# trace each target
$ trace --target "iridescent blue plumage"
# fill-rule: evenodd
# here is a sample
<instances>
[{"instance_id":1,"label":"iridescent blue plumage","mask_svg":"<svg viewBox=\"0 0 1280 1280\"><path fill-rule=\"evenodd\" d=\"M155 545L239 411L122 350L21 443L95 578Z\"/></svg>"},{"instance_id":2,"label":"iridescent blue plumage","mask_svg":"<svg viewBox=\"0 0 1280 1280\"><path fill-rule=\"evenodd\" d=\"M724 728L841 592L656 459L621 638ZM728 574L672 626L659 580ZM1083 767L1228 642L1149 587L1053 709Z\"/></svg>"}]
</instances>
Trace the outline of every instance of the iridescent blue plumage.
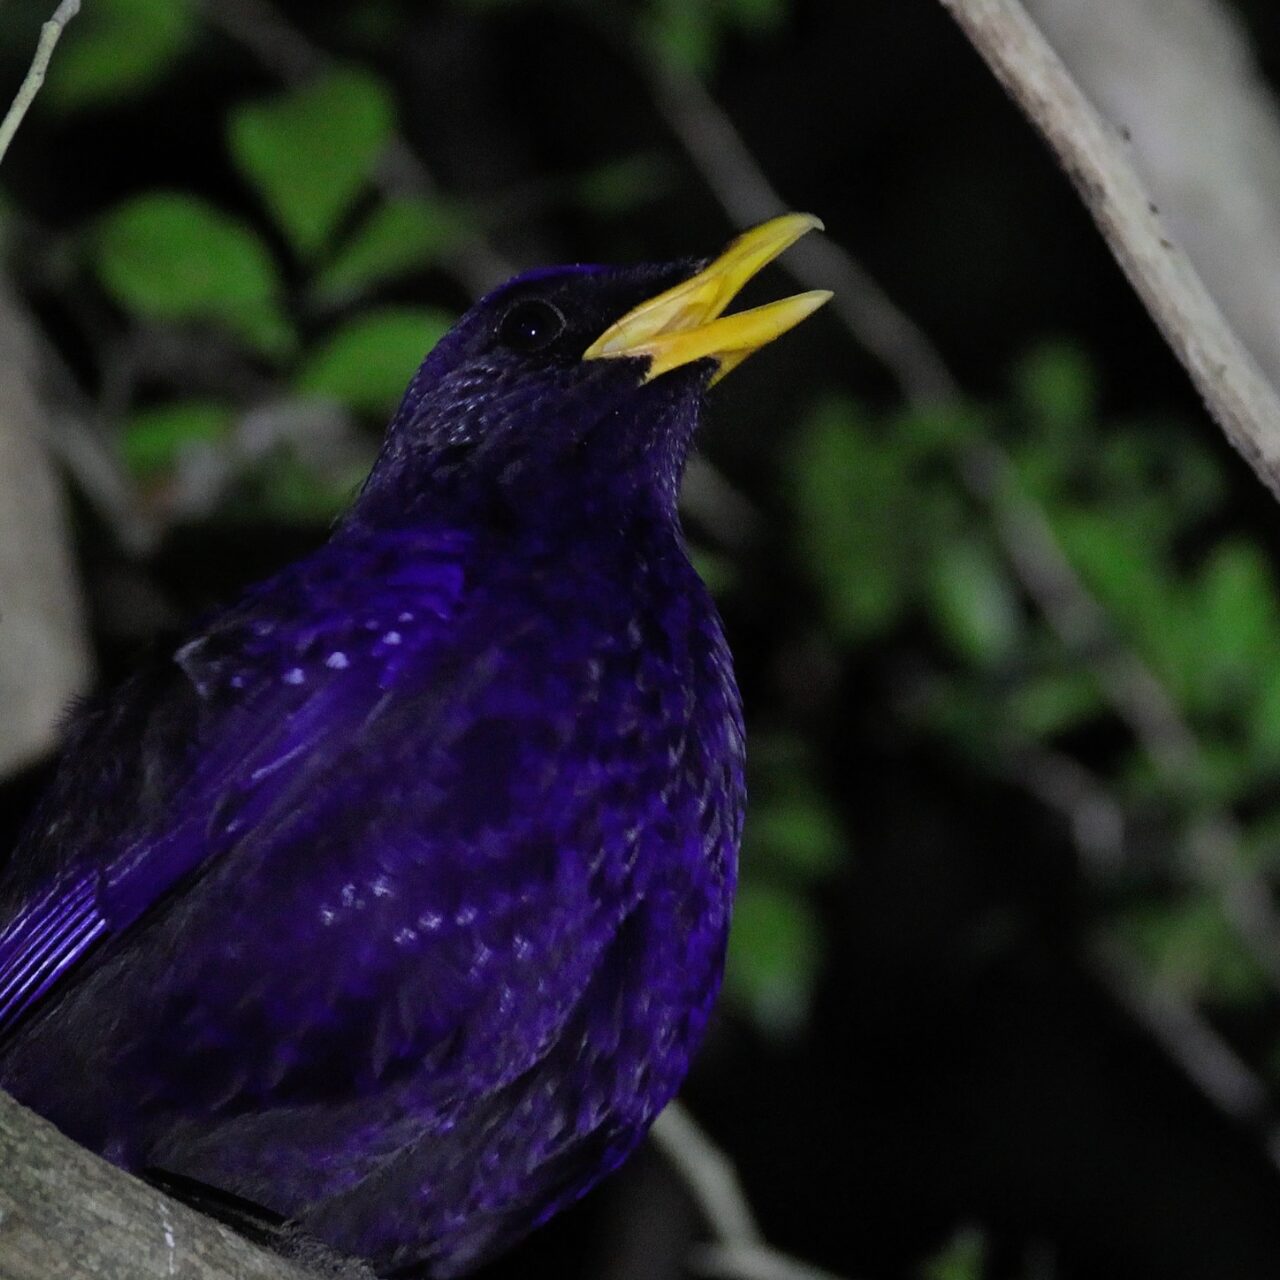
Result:
<instances>
[{"instance_id":1,"label":"iridescent blue plumage","mask_svg":"<svg viewBox=\"0 0 1280 1280\"><path fill-rule=\"evenodd\" d=\"M730 660L714 607L686 558L674 502L713 361L700 359L646 382L644 359L583 359L587 345L621 314L692 272L692 265L533 272L480 301L430 354L411 385L364 491L325 546L246 594L76 720L60 769L0 884L0 1085L123 1167L178 1176L257 1203L340 1252L369 1259L379 1272L444 1276L469 1269L581 1194L631 1150L683 1078L720 981L744 802L742 724Z\"/></svg>"}]
</instances>

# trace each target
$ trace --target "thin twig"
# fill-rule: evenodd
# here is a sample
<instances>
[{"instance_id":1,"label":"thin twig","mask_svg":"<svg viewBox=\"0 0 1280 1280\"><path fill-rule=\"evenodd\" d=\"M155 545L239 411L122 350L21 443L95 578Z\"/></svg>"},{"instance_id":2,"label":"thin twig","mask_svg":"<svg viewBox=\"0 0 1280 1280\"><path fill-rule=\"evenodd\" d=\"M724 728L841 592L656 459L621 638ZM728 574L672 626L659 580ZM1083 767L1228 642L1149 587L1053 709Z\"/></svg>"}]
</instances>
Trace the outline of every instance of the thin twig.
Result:
<instances>
[{"instance_id":1,"label":"thin twig","mask_svg":"<svg viewBox=\"0 0 1280 1280\"><path fill-rule=\"evenodd\" d=\"M839 1280L833 1274L798 1260L766 1244L731 1162L679 1102L673 1102L660 1114L651 1131L653 1139L679 1175L715 1236L714 1242L697 1250L691 1262L702 1274L734 1280Z\"/></svg>"},{"instance_id":2,"label":"thin twig","mask_svg":"<svg viewBox=\"0 0 1280 1280\"><path fill-rule=\"evenodd\" d=\"M204 0L203 11L207 22L242 45L260 64L286 84L297 85L333 65L335 59L295 27L266 0ZM465 235L443 255L451 274L471 293L483 293L514 273L514 268L479 231ZM387 196L432 197L440 193L435 177L402 136L397 134L390 139L373 178L376 186Z\"/></svg>"},{"instance_id":3,"label":"thin twig","mask_svg":"<svg viewBox=\"0 0 1280 1280\"><path fill-rule=\"evenodd\" d=\"M1224 317L1186 257L1173 241L1113 130L1105 124L1018 0L940 0L1058 157L1134 289L1193 380L1214 419L1261 480L1280 498L1280 399Z\"/></svg>"},{"instance_id":4,"label":"thin twig","mask_svg":"<svg viewBox=\"0 0 1280 1280\"><path fill-rule=\"evenodd\" d=\"M751 1245L763 1244L763 1238L731 1162L700 1127L681 1103L673 1101L660 1115L650 1131L654 1141L676 1170L692 1193L700 1209L719 1239Z\"/></svg>"},{"instance_id":5,"label":"thin twig","mask_svg":"<svg viewBox=\"0 0 1280 1280\"><path fill-rule=\"evenodd\" d=\"M1163 980L1149 981L1139 961L1115 939L1105 939L1093 947L1095 966L1111 992L1164 1048L1215 1107L1235 1120L1261 1128L1268 1151L1276 1158L1277 1134L1268 1087L1188 1000Z\"/></svg>"},{"instance_id":6,"label":"thin twig","mask_svg":"<svg viewBox=\"0 0 1280 1280\"><path fill-rule=\"evenodd\" d=\"M889 369L911 402L923 405L955 399L958 387L943 359L921 329L892 300L856 260L830 239L812 238L798 245L784 262L784 269L805 288L834 289L832 306L859 343ZM639 44L635 50L656 107L688 153L703 178L732 221L744 227L777 214L787 208L726 113L697 77Z\"/></svg>"},{"instance_id":7,"label":"thin twig","mask_svg":"<svg viewBox=\"0 0 1280 1280\"><path fill-rule=\"evenodd\" d=\"M1269 1087L1191 1001L1164 978L1150 976L1145 965L1126 942L1112 932L1096 939L1086 953L1091 970L1112 996L1163 1049L1210 1104L1225 1115L1256 1131L1271 1162L1280 1169L1280 1130ZM1101 878L1126 861L1124 808L1089 771L1070 758L1056 756L1033 746L1009 745L1010 766L1033 793L1066 820L1083 869L1092 878ZM1095 823L1100 816L1106 838L1105 859L1099 857Z\"/></svg>"},{"instance_id":8,"label":"thin twig","mask_svg":"<svg viewBox=\"0 0 1280 1280\"><path fill-rule=\"evenodd\" d=\"M67 24L79 13L81 0L61 0L51 18L42 25L35 53L28 71L13 101L0 125L0 161L2 161L21 123L43 84L52 53Z\"/></svg>"},{"instance_id":9,"label":"thin twig","mask_svg":"<svg viewBox=\"0 0 1280 1280\"><path fill-rule=\"evenodd\" d=\"M999 543L1018 580L1069 652L1093 664L1112 707L1176 793L1186 794L1204 765L1201 745L1171 695L1139 655L1122 642L1112 619L1083 583L1060 546L1045 512L1022 490L1012 458L999 445L986 440L970 447L961 458L959 480L989 512ZM924 409L937 400L959 398L959 385L928 336L872 281L870 308L840 302L867 287L868 274L852 255L831 237L822 237L825 275L818 275L800 256L804 241L779 263L803 287L837 287L835 312L853 339L882 359L908 402ZM675 65L652 60L641 47L637 50L658 108L731 219L749 222L783 207L783 202L727 115L696 77ZM1211 812L1197 816L1186 839L1195 877L1218 895L1226 918L1275 988L1280 991L1280 921L1264 879L1244 868L1237 825L1227 813Z\"/></svg>"}]
</instances>

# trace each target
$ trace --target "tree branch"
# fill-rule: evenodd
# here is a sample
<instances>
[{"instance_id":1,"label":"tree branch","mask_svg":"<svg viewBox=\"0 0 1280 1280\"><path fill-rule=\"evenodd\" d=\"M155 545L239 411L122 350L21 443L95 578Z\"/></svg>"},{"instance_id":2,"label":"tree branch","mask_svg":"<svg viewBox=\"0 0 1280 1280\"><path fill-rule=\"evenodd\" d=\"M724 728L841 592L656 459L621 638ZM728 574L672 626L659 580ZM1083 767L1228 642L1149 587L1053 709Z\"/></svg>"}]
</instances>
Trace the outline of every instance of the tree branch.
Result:
<instances>
[{"instance_id":1,"label":"tree branch","mask_svg":"<svg viewBox=\"0 0 1280 1280\"><path fill-rule=\"evenodd\" d=\"M936 348L911 317L901 310L859 262L828 237L811 237L795 246L781 266L804 288L833 289L832 307L861 346L881 361L913 403L926 404L954 399L958 386ZM633 49L655 104L732 222L744 227L780 213L788 207L768 179L727 114L695 74L649 51L642 41Z\"/></svg>"},{"instance_id":2,"label":"tree branch","mask_svg":"<svg viewBox=\"0 0 1280 1280\"><path fill-rule=\"evenodd\" d=\"M1280 113L1236 5L1220 0L1022 0L1030 14L1090 100L1107 119L1122 127L1126 153L1150 188L1163 216L1226 317L1273 385L1280 388Z\"/></svg>"},{"instance_id":3,"label":"tree branch","mask_svg":"<svg viewBox=\"0 0 1280 1280\"><path fill-rule=\"evenodd\" d=\"M53 749L59 719L69 701L89 686L91 662L79 584L69 544L69 531L62 494L43 441L47 410L39 393L39 363L31 322L0 279L0 777L27 764Z\"/></svg>"},{"instance_id":4,"label":"tree branch","mask_svg":"<svg viewBox=\"0 0 1280 1280\"><path fill-rule=\"evenodd\" d=\"M1182 251L1172 242L1154 205L1120 145L1117 133L1103 122L1018 0L940 0L1058 157L1141 300L1193 380L1209 410L1231 442L1275 495L1280 498L1280 399L1235 334Z\"/></svg>"},{"instance_id":5,"label":"tree branch","mask_svg":"<svg viewBox=\"0 0 1280 1280\"><path fill-rule=\"evenodd\" d=\"M42 25L37 47L30 67L9 109L0 124L0 161L2 161L26 113L42 86L53 51L65 27L80 11L80 0L61 0L51 18Z\"/></svg>"},{"instance_id":6,"label":"tree branch","mask_svg":"<svg viewBox=\"0 0 1280 1280\"><path fill-rule=\"evenodd\" d=\"M55 1128L0 1092L0 1169L6 1171L0 1185L0 1275L7 1280L218 1280L305 1280L307 1272L251 1243L226 1227L170 1199L143 1182L111 1166L58 1132Z\"/></svg>"},{"instance_id":7,"label":"tree branch","mask_svg":"<svg viewBox=\"0 0 1280 1280\"><path fill-rule=\"evenodd\" d=\"M691 1265L702 1274L729 1280L839 1280L831 1273L794 1258L770 1246L763 1237L729 1158L716 1146L680 1102L673 1102L658 1116L650 1136L678 1174L714 1234L714 1242L695 1251Z\"/></svg>"},{"instance_id":8,"label":"tree branch","mask_svg":"<svg viewBox=\"0 0 1280 1280\"><path fill-rule=\"evenodd\" d=\"M1172 697L1138 653L1124 643L1108 613L1088 590L1061 548L1046 514L1022 489L1010 455L993 441L978 441L961 458L958 477L964 487L989 513L994 533L1016 577L1067 651L1095 663L1108 702L1172 788L1184 792L1203 767L1203 748ZM895 378L906 401L919 407L961 395L959 385L926 334L901 310L842 245L827 235L809 242L823 247L822 275L802 257L803 241L778 264L804 287L836 287L837 303L869 286L871 303L865 307L857 300L833 308L852 338L879 357ZM727 115L695 77L678 67L648 58L641 47L637 55L648 77L654 102L730 217L747 222L786 207ZM1228 921L1276 989L1280 992L1280 923L1265 879L1247 868L1241 855L1238 825L1224 812L1201 814L1187 837L1193 875L1218 895ZM1255 371L1258 382L1269 395L1271 389Z\"/></svg>"}]
</instances>

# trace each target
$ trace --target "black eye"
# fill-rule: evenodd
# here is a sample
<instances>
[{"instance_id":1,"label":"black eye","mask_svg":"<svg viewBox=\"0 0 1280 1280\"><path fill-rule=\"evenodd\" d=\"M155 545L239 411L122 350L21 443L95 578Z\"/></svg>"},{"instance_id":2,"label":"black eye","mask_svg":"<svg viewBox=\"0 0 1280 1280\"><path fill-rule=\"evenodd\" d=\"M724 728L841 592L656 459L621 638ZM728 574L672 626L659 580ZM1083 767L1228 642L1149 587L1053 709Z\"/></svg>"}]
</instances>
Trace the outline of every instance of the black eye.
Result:
<instances>
[{"instance_id":1,"label":"black eye","mask_svg":"<svg viewBox=\"0 0 1280 1280\"><path fill-rule=\"evenodd\" d=\"M564 331L566 324L564 316L553 304L541 299L527 299L514 304L502 319L498 332L499 342L516 351L531 352L543 349L557 338Z\"/></svg>"}]
</instances>

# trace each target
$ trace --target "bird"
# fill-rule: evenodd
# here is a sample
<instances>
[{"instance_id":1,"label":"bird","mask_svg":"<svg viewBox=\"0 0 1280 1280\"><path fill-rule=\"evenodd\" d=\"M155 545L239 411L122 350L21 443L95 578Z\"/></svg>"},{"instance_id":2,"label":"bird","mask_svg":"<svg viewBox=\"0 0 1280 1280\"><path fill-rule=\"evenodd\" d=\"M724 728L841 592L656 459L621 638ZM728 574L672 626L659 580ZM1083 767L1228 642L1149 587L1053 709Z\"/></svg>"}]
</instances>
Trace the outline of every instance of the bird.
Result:
<instances>
[{"instance_id":1,"label":"bird","mask_svg":"<svg viewBox=\"0 0 1280 1280\"><path fill-rule=\"evenodd\" d=\"M730 314L741 287L820 221L788 213L740 234L718 257L633 266L575 265L528 270L478 300L427 355L408 387L366 481L322 545L213 613L72 719L54 775L0 877L0 1087L113 1164L146 1177L174 1179L249 1204L379 1276L456 1277L492 1258L579 1197L627 1157L683 1081L721 985L745 806L743 712L721 619L687 555L676 499L709 386L832 296L815 290Z\"/></svg>"}]
</instances>

